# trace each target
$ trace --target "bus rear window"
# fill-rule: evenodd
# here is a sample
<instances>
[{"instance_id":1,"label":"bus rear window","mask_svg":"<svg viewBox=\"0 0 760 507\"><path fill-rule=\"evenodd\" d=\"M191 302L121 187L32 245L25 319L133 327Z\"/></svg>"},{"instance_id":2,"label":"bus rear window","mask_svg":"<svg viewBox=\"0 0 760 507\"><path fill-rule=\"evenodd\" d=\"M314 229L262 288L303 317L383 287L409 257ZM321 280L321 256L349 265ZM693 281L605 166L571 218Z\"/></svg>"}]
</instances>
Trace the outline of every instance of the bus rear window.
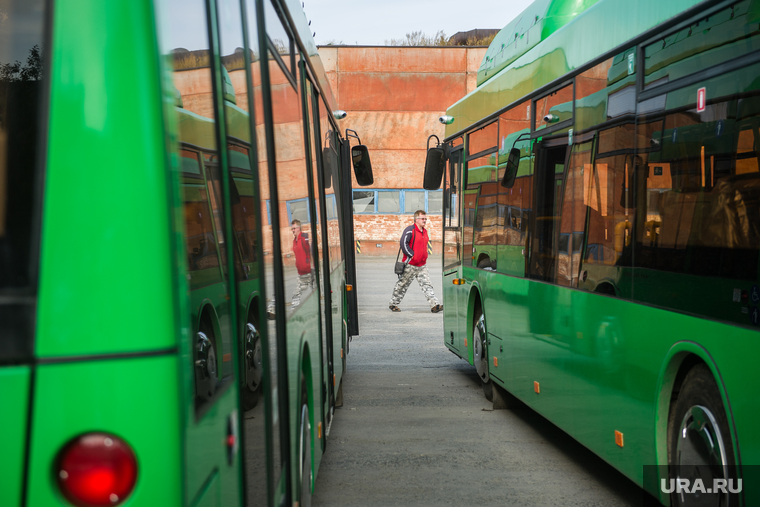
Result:
<instances>
[{"instance_id":1,"label":"bus rear window","mask_svg":"<svg viewBox=\"0 0 760 507\"><path fill-rule=\"evenodd\" d=\"M0 361L19 360L31 355L34 306L32 295L36 294L37 248L39 206L35 199L38 168L42 162L40 140L42 129L39 123L43 84L43 34L45 1L41 0L10 0L3 3L0 27L0 297Z\"/></svg>"}]
</instances>

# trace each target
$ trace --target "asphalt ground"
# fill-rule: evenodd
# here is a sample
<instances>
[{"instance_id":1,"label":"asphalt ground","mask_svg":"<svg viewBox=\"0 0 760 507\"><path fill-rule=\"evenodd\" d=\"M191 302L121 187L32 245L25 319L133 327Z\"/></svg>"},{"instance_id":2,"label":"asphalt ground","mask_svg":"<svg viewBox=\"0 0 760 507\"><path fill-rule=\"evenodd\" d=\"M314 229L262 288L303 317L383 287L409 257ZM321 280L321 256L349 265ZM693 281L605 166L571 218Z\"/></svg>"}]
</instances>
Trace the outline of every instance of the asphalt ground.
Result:
<instances>
[{"instance_id":1,"label":"asphalt ground","mask_svg":"<svg viewBox=\"0 0 760 507\"><path fill-rule=\"evenodd\" d=\"M396 277L393 272L394 258L359 257L357 265L360 333L350 344L343 390L345 405L337 410L327 441L327 448L318 473L313 500L314 507L381 506L642 506L644 493L638 486L530 408L495 410L485 398L474 368L453 354L443 345L443 313L432 314L418 284L414 281L401 304L401 313L393 313L387 308ZM428 263L437 298L442 301L440 259Z\"/></svg>"}]
</instances>

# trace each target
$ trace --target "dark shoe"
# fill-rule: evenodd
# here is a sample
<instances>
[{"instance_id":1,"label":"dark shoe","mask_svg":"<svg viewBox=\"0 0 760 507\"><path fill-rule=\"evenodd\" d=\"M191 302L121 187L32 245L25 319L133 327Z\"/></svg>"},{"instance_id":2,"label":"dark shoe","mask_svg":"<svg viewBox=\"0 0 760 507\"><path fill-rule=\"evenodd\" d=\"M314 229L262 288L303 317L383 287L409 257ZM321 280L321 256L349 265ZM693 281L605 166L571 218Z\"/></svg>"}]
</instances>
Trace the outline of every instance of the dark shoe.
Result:
<instances>
[{"instance_id":1,"label":"dark shoe","mask_svg":"<svg viewBox=\"0 0 760 507\"><path fill-rule=\"evenodd\" d=\"M432 313L438 313L442 311L443 309L443 305L439 304L430 309Z\"/></svg>"},{"instance_id":2,"label":"dark shoe","mask_svg":"<svg viewBox=\"0 0 760 507\"><path fill-rule=\"evenodd\" d=\"M391 305L390 304L389 309L394 312L399 312L401 311L399 307L395 305Z\"/></svg>"}]
</instances>

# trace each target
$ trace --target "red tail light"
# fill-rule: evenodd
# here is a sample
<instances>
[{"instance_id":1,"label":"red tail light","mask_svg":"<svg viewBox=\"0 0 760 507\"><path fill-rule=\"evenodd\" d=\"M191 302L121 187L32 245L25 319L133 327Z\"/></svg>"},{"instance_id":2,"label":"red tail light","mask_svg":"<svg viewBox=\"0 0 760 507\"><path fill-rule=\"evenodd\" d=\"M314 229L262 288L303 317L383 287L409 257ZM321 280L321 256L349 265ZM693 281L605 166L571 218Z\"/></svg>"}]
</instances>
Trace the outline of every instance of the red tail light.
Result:
<instances>
[{"instance_id":1,"label":"red tail light","mask_svg":"<svg viewBox=\"0 0 760 507\"><path fill-rule=\"evenodd\" d=\"M129 445L116 436L103 433L88 433L75 438L66 445L59 454L56 471L58 484L62 493L70 502L79 507L94 507L119 505L132 491L137 479L137 462L133 451Z\"/></svg>"}]
</instances>

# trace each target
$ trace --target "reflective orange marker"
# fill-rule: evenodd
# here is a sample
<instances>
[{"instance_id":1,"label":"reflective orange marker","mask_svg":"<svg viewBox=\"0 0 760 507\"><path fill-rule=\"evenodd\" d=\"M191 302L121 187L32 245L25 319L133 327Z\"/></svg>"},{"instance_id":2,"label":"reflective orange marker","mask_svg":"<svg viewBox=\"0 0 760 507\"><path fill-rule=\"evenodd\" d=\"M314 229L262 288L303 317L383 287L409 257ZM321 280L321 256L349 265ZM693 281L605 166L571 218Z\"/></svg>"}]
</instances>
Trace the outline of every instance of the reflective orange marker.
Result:
<instances>
[{"instance_id":1,"label":"reflective orange marker","mask_svg":"<svg viewBox=\"0 0 760 507\"><path fill-rule=\"evenodd\" d=\"M464 340L464 346L467 347L468 345L468 341L466 337Z\"/></svg>"},{"instance_id":2,"label":"reflective orange marker","mask_svg":"<svg viewBox=\"0 0 760 507\"><path fill-rule=\"evenodd\" d=\"M351 284L347 284L346 286L346 290L350 292L351 291L353 290L353 286Z\"/></svg>"},{"instance_id":3,"label":"reflective orange marker","mask_svg":"<svg viewBox=\"0 0 760 507\"><path fill-rule=\"evenodd\" d=\"M223 355L223 362L227 362L231 361L231 353L227 353Z\"/></svg>"},{"instance_id":4,"label":"reflective orange marker","mask_svg":"<svg viewBox=\"0 0 760 507\"><path fill-rule=\"evenodd\" d=\"M318 438L321 439L322 437L322 424L320 421L318 424Z\"/></svg>"},{"instance_id":5,"label":"reflective orange marker","mask_svg":"<svg viewBox=\"0 0 760 507\"><path fill-rule=\"evenodd\" d=\"M615 433L615 442L618 446L623 447L624 447L624 434L616 430Z\"/></svg>"},{"instance_id":6,"label":"reflective orange marker","mask_svg":"<svg viewBox=\"0 0 760 507\"><path fill-rule=\"evenodd\" d=\"M535 381L534 382L534 391L538 394L540 394L540 387L539 382Z\"/></svg>"},{"instance_id":7,"label":"reflective orange marker","mask_svg":"<svg viewBox=\"0 0 760 507\"><path fill-rule=\"evenodd\" d=\"M334 373L333 378L333 384L335 387L336 383L336 376Z\"/></svg>"},{"instance_id":8,"label":"reflective orange marker","mask_svg":"<svg viewBox=\"0 0 760 507\"><path fill-rule=\"evenodd\" d=\"M343 348L341 348L341 358L343 358Z\"/></svg>"},{"instance_id":9,"label":"reflective orange marker","mask_svg":"<svg viewBox=\"0 0 760 507\"><path fill-rule=\"evenodd\" d=\"M494 367L498 367L498 359L495 355L493 358L493 361Z\"/></svg>"}]
</instances>

